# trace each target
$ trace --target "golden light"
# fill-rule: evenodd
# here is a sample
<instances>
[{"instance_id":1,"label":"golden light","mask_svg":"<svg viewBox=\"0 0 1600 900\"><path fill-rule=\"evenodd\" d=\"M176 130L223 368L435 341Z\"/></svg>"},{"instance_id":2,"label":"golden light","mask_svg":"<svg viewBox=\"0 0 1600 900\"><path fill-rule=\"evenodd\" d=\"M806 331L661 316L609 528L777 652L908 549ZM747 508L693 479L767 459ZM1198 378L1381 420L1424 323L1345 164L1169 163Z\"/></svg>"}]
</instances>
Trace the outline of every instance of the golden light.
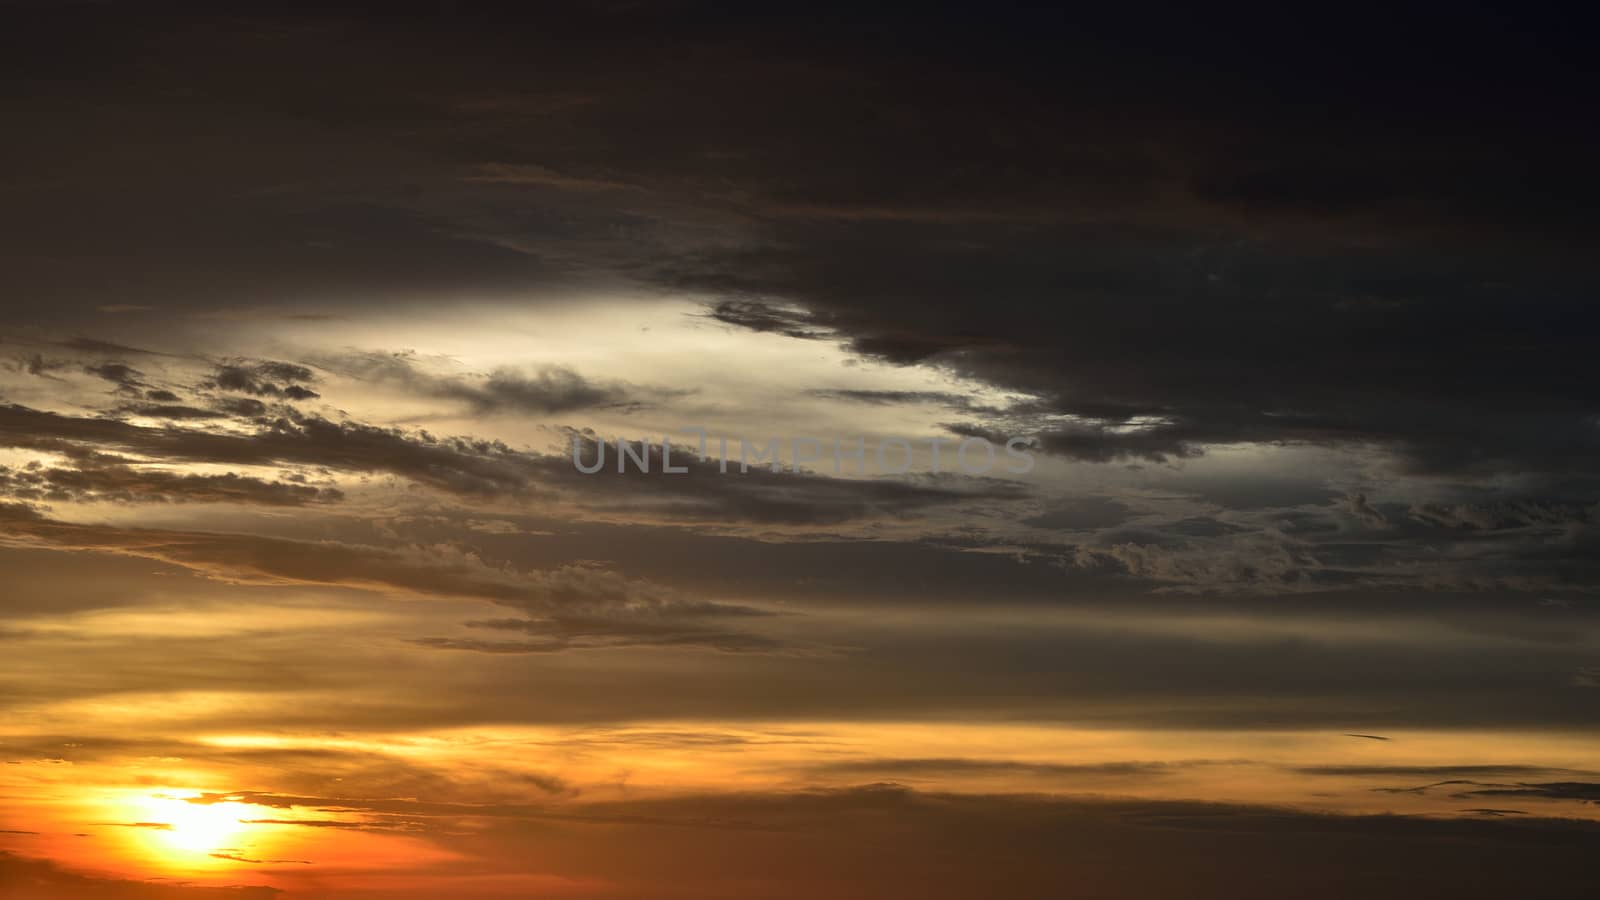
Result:
<instances>
[{"instance_id":1,"label":"golden light","mask_svg":"<svg viewBox=\"0 0 1600 900\"><path fill-rule=\"evenodd\" d=\"M160 844L173 851L200 854L209 854L230 846L234 839L252 827L244 820L251 817L253 811L249 805L237 802L195 803L186 798L167 795L158 795L142 799L143 822L148 824Z\"/></svg>"}]
</instances>

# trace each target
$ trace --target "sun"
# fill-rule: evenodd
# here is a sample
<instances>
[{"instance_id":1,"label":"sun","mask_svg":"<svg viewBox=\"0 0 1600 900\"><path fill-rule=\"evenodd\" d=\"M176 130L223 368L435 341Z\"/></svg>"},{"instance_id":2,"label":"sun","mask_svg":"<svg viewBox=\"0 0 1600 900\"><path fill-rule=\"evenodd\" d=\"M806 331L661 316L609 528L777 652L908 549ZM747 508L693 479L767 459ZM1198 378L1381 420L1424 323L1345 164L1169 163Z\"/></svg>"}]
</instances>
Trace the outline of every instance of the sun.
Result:
<instances>
[{"instance_id":1,"label":"sun","mask_svg":"<svg viewBox=\"0 0 1600 900\"><path fill-rule=\"evenodd\" d=\"M173 851L209 854L229 846L233 839L251 826L244 820L251 812L249 805L235 802L196 803L187 798L161 795L144 798L141 804L154 835L161 844Z\"/></svg>"}]
</instances>

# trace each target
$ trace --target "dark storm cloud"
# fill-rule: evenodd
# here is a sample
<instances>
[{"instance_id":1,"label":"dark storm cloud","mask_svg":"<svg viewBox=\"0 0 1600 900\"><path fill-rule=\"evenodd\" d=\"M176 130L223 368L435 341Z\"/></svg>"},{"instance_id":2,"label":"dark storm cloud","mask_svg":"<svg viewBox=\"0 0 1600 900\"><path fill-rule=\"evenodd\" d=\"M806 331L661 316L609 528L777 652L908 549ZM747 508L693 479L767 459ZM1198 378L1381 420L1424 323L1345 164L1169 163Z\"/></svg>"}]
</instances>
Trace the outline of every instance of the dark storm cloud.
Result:
<instances>
[{"instance_id":1,"label":"dark storm cloud","mask_svg":"<svg viewBox=\"0 0 1600 900\"><path fill-rule=\"evenodd\" d=\"M1599 196L1595 128L1574 115L1591 82L1561 29L1509 29L1485 12L1384 20L1007 10L975 21L950 10L835 11L850 40L780 10L592 7L560 16L395 15L378 42L349 39L365 26L340 9L173 27L163 16L74 18L37 11L13 40L30 80L20 112L66 109L10 148L13 172L43 171L56 146L96 143L95 164L23 183L11 195L23 240L8 273L42 314L142 305L137 296L110 296L82 261L119 247L127 271L117 294L160 293L178 307L289 298L285 305L335 315L339 306L436 293L498 295L582 276L648 283L708 295L708 310L725 323L802 338L847 340L857 352L904 365L937 364L1037 399L1056 419L1036 422L1044 448L1080 461L1185 460L1219 443L1381 445L1418 472L1583 471L1597 449L1588 352L1596 274L1579 252L1593 225L1574 211ZM493 407L523 403L530 391L511 383L468 400ZM127 146L85 139L130 119L147 123ZM575 402L536 383L538 409ZM609 60L627 59L629 73L670 72L672 77L622 77ZM92 57L101 83L70 79ZM1336 46L1364 47L1358 70Z\"/></svg>"}]
</instances>

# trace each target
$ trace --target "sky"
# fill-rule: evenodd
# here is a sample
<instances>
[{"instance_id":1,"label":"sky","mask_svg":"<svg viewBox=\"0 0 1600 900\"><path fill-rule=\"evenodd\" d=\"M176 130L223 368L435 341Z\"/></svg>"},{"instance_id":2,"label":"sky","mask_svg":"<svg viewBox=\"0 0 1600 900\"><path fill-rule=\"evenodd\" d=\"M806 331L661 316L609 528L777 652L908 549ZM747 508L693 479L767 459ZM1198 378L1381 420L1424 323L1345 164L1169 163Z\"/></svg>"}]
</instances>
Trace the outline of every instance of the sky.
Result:
<instances>
[{"instance_id":1,"label":"sky","mask_svg":"<svg viewBox=\"0 0 1600 900\"><path fill-rule=\"evenodd\" d=\"M1470 4L1422 13L1337 6L1261 11L675 2L284 4L0 2L0 891L5 900L423 900L430 898L1097 898L1576 897L1590 888L1600 832L1600 382L1595 373L1594 76L1582 24Z\"/></svg>"}]
</instances>

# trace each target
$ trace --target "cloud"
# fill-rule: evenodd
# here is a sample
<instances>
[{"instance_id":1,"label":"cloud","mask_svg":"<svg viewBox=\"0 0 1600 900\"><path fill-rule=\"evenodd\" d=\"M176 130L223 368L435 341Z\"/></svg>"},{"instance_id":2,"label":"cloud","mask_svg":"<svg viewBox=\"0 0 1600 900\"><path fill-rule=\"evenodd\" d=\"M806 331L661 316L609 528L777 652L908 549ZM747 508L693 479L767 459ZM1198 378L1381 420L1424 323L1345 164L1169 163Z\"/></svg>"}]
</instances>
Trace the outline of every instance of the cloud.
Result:
<instances>
[{"instance_id":1,"label":"cloud","mask_svg":"<svg viewBox=\"0 0 1600 900\"><path fill-rule=\"evenodd\" d=\"M1117 900L1178 895L1200 899L1278 897L1284 885L1317 900L1351 897L1401 898L1436 889L1463 896L1556 895L1588 883L1584 852L1596 832L1593 823L1572 820L1329 815L1247 805L982 794L924 793L890 783L824 790L699 793L647 799L570 804L515 819L491 819L490 832L502 841L538 840L558 858L590 861L562 870L575 878L604 873L615 896L664 897L673 893L660 885L690 887L698 896L737 895L741 885L758 884L773 898L805 898L845 887L861 896L954 899L981 896L1060 896L1091 888L1095 896ZM600 834L615 852L595 857L585 851ZM1336 860L1328 856L1329 841L1341 848Z\"/></svg>"},{"instance_id":2,"label":"cloud","mask_svg":"<svg viewBox=\"0 0 1600 900\"><path fill-rule=\"evenodd\" d=\"M242 503L269 506L301 506L314 503L331 503L344 499L341 490L264 479L232 473L217 475L184 474L160 469L134 468L115 458L89 455L75 458L76 467L27 467L15 469L0 466L0 494L24 501L53 503L66 502L168 503L173 502L218 503Z\"/></svg>"},{"instance_id":3,"label":"cloud","mask_svg":"<svg viewBox=\"0 0 1600 900\"><path fill-rule=\"evenodd\" d=\"M1047 779L1060 778L1096 779L1105 778L1161 778L1194 767L1224 764L1205 760L1147 762L1141 761L1122 761L1091 763L1063 763L967 758L882 758L848 760L810 766L809 771L832 775L877 776L889 779L935 779L968 776L1022 776Z\"/></svg>"},{"instance_id":4,"label":"cloud","mask_svg":"<svg viewBox=\"0 0 1600 900\"><path fill-rule=\"evenodd\" d=\"M716 628L679 620L651 621L642 617L633 617L624 625L614 620L596 617L574 618L563 617L552 619L502 620L465 623L471 627L486 627L525 632L542 636L535 640L499 641L474 638L423 637L410 640L417 646L440 650L468 651L491 654L540 654L612 647L698 647L733 653L784 651L789 646L785 641Z\"/></svg>"},{"instance_id":5,"label":"cloud","mask_svg":"<svg viewBox=\"0 0 1600 900\"><path fill-rule=\"evenodd\" d=\"M1593 720L1593 605L1538 606L1600 585L1594 347L1596 147L1582 29L1516 22L1472 8L1372 21L1344 10L1252 13L1045 8L718 6L691 1L440 17L393 3L378 39L348 7L190 17L169 9L30 5L5 41L17 78L3 207L7 322L37 338L0 377L7 603L51 621L6 638L7 704L29 717L126 706L138 690L285 691L278 709L182 710L214 735L313 721L323 730L592 718L837 717L883 722L981 717L1221 728L1580 727ZM1593 826L1552 820L1426 821L1201 804L1077 803L1060 798L933 795L894 787L568 803L564 794L423 809L450 786L415 774L344 796L392 810L280 817L425 834L456 857L428 878L482 867L480 890L547 862L618 896L1305 897L1580 894L1593 883ZM522 412L570 420L635 412L693 386L613 383L598 370L525 365L475 321L527 326L613 296L634 304L699 302L712 343L825 365L860 381L789 400L875 425L949 410L956 434L1035 434L1045 458L1028 484L959 478L848 479L817 472L724 476L694 460L683 475L576 474L567 453L532 450ZM68 614L99 604L186 603L198 586L235 617L233 598L309 594L308 585L478 600L501 609L356 637L149 635ZM333 368L308 353L356 334L481 357L481 371ZM1516 807L1584 798L1577 776L1417 767L1408 777L1538 793ZM1074 773L914 754L883 757L884 777ZM54 899L89 890L48 872L6 868L0 879ZM698 398L720 418L772 419L796 407L751 408L733 391ZM994 407L904 386L954 383L1024 400ZM261 509L41 508L108 502L240 503ZM457 435L417 426L438 411L485 421ZM271 764L310 780L336 762L279 756ZM1090 777L1159 777L1136 758ZM78 665L87 635L105 643L104 666ZM45 695L95 700L53 710L28 705ZM420 897L466 893L429 882Z\"/></svg>"},{"instance_id":6,"label":"cloud","mask_svg":"<svg viewBox=\"0 0 1600 900\"><path fill-rule=\"evenodd\" d=\"M294 400L317 399L320 395L304 385L316 378L310 369L296 364L274 361L240 362L218 365L206 386L220 390Z\"/></svg>"},{"instance_id":7,"label":"cloud","mask_svg":"<svg viewBox=\"0 0 1600 900\"><path fill-rule=\"evenodd\" d=\"M142 380L143 373L127 365L119 363L102 363L97 365L84 366L85 372L117 385L119 390L131 391L145 386Z\"/></svg>"},{"instance_id":8,"label":"cloud","mask_svg":"<svg viewBox=\"0 0 1600 900\"><path fill-rule=\"evenodd\" d=\"M8 900L271 900L282 895L278 889L262 886L225 886L219 887L99 877L74 872L52 861L24 857L0 850L0 884L6 887Z\"/></svg>"},{"instance_id":9,"label":"cloud","mask_svg":"<svg viewBox=\"0 0 1600 900\"><path fill-rule=\"evenodd\" d=\"M764 615L755 608L711 602L594 566L575 564L535 573L491 566L471 552L448 546L415 546L399 549L328 542L311 542L238 534L204 533L72 524L48 520L26 510L1 510L10 542L35 542L57 549L113 553L162 560L222 581L273 584L318 584L488 600L534 617L527 620L500 620L486 627L513 628L544 636L547 642L535 648L544 651L604 646L655 645L751 650L778 648L778 642L739 633L716 623L720 620ZM442 649L487 649L468 642L426 637L421 644Z\"/></svg>"},{"instance_id":10,"label":"cloud","mask_svg":"<svg viewBox=\"0 0 1600 900\"><path fill-rule=\"evenodd\" d=\"M1555 196L1595 196L1583 151L1593 136L1541 142L1544 128L1525 127L1583 94L1554 60L1521 52L1517 78L1537 86L1541 103L1468 112L1420 86L1449 77L1476 82L1472 68L1436 69L1392 47L1370 54L1374 73L1349 79L1329 97L1326 83L1217 22L1186 22L1164 37L1144 23L1076 29L1065 39L1083 51L1042 57L1004 51L1060 32L1013 11L972 33L939 16L900 23L909 46L932 48L886 59L861 47L811 50L779 40L759 17L730 21L693 61L631 29L672 29L650 17L532 27L521 39L536 47L567 47L558 33L614 41L680 76L667 84L622 80L597 61L551 52L537 74L544 88L507 91L526 80L528 63L493 51L501 36L464 29L457 36L480 68L422 66L371 103L375 86L353 77L351 50L322 31L286 28L305 69L267 88L244 61L263 51L259 34L220 24L205 47L168 35L174 58L201 56L218 65L208 89L226 97L273 96L209 133L205 189L184 161L197 153L186 109L168 109L165 74L141 70L97 86L166 125L150 132L163 151L109 148L106 172L140 171L140 190L111 198L89 177L63 179L19 193L14 214L39 258L95 259L96 248L131 240L125 259L138 270L124 288L158 295L173 314L214 306L219 285L240 305L303 297L273 314L319 317L448 295L543 301L540 290L575 280L695 291L715 321L771 334L837 341L894 365L934 365L1039 399L1031 429L1064 458L1100 462L1187 460L1222 444L1376 447L1416 473L1583 472L1596 442L1582 359L1594 333L1585 306L1594 276L1571 251L1587 228ZM1138 62L1125 58L1127 40L1181 45L1195 32L1228 61L1273 72L1253 83L1302 83L1358 126L1306 121L1220 74L1226 69L1153 52ZM519 371L462 384L473 409L575 409L618 398L587 381ZM21 268L14 295L53 315L156 304L140 295L109 304L90 267ZM403 47L427 46L435 35L419 22L398 23L394 45L360 48L365 71L393 70ZM99 198L104 227L68 226L55 211ZM338 118L350 152L317 153L326 137L306 123ZM984 63L959 77L930 63L951 49ZM46 130L33 154L79 137L64 122ZM247 391L284 384L249 372L218 375ZM1440 128L1400 128L1401 110L1428 109ZM292 182L266 175L275 159L308 175ZM1457 129L1496 135L1463 152ZM1403 104L1394 84L1422 93L1417 104ZM351 117L349 110L382 106L389 115ZM1451 341L1437 340L1438 322L1455 321ZM1465 44L1431 48L1455 60Z\"/></svg>"},{"instance_id":11,"label":"cloud","mask_svg":"<svg viewBox=\"0 0 1600 900\"><path fill-rule=\"evenodd\" d=\"M1354 518L1368 527L1381 529L1389 527L1389 523L1383 512L1369 502L1364 494L1357 493L1346 495L1345 502L1345 510Z\"/></svg>"},{"instance_id":12,"label":"cloud","mask_svg":"<svg viewBox=\"0 0 1600 900\"><path fill-rule=\"evenodd\" d=\"M1293 769L1298 773L1319 776L1351 777L1412 776L1451 779L1481 777L1508 777L1563 773L1568 774L1589 774L1580 771L1539 766L1509 765L1335 765L1331 766L1304 766Z\"/></svg>"},{"instance_id":13,"label":"cloud","mask_svg":"<svg viewBox=\"0 0 1600 900\"><path fill-rule=\"evenodd\" d=\"M1131 510L1125 503L1105 497L1083 497L1069 499L1055 503L1044 513L1022 519L1022 523L1037 528L1079 530L1096 530L1121 525L1130 518Z\"/></svg>"},{"instance_id":14,"label":"cloud","mask_svg":"<svg viewBox=\"0 0 1600 900\"><path fill-rule=\"evenodd\" d=\"M792 306L783 306L764 301L739 299L725 299L718 302L710 308L709 315L716 320L724 323L759 332L780 334L792 338L814 340L831 336L832 332L818 327L814 318L802 309Z\"/></svg>"},{"instance_id":15,"label":"cloud","mask_svg":"<svg viewBox=\"0 0 1600 900\"><path fill-rule=\"evenodd\" d=\"M248 466L312 466L351 472L385 472L456 495L510 498L558 495L594 512L612 510L694 522L766 522L792 524L834 524L867 518L907 516L930 508L976 500L1005 501L1026 495L1021 485L999 480L956 477L848 479L815 474L756 470L735 476L721 476L714 464L695 460L684 447L673 463L689 466L687 475L629 475L608 467L589 477L576 472L570 452L551 455L514 449L502 442L380 427L284 410L278 417L255 422L253 433L144 427L110 418L75 417L13 405L0 405L0 445L50 452L82 453L92 449L134 454L169 464L182 462ZM592 461L599 452L596 437L572 434L570 438L589 448L583 459ZM657 443L648 450L654 469L660 473L662 448Z\"/></svg>"},{"instance_id":16,"label":"cloud","mask_svg":"<svg viewBox=\"0 0 1600 900\"><path fill-rule=\"evenodd\" d=\"M1580 472L1583 458L1600 447L1582 396L1571 388L1582 381L1573 334L1532 325L1510 351L1497 330L1518 319L1511 293L1484 288L1488 274L1417 263L1430 274L1408 277L1402 250L1347 251L1233 238L1218 224L1185 228L1070 226L1025 230L967 225L958 244L925 225L775 225L764 245L715 253L671 267L676 284L729 297L707 303L714 318L751 330L811 339L836 338L859 354L901 366L936 366L1042 400L1031 422L991 419L974 427L1038 435L1043 450L1082 462L1167 462L1195 458L1215 446L1296 444L1385 451L1413 473L1480 475L1507 471ZM1576 333L1593 326L1566 298L1591 283L1574 270L1557 284L1530 258L1506 276ZM1430 338L1440 316L1464 309L1465 331L1447 346ZM1406 298L1396 309L1355 309L1343 300L1377 292ZM1362 341L1382 314L1383 339ZM1364 366L1349 366L1351 347L1360 347Z\"/></svg>"},{"instance_id":17,"label":"cloud","mask_svg":"<svg viewBox=\"0 0 1600 900\"><path fill-rule=\"evenodd\" d=\"M113 342L79 336L71 339L59 342L59 346L69 349L89 353L113 356L133 355L138 356L157 356L164 355L157 352Z\"/></svg>"},{"instance_id":18,"label":"cloud","mask_svg":"<svg viewBox=\"0 0 1600 900\"><path fill-rule=\"evenodd\" d=\"M355 423L335 423L317 416L289 412L260 426L254 434L143 427L113 419L72 417L14 405L0 406L0 443L19 448L54 451L75 447L107 448L164 461L262 466L282 464L320 466L359 472L385 471L453 493L515 493L528 482L528 460L498 442L443 439Z\"/></svg>"},{"instance_id":19,"label":"cloud","mask_svg":"<svg viewBox=\"0 0 1600 900\"><path fill-rule=\"evenodd\" d=\"M1473 790L1459 792L1458 797L1506 797L1571 801L1589 804L1600 803L1600 782L1584 782L1565 781L1561 782L1519 783L1508 785L1485 785ZM1474 782L1461 782L1465 784L1474 784Z\"/></svg>"},{"instance_id":20,"label":"cloud","mask_svg":"<svg viewBox=\"0 0 1600 900\"><path fill-rule=\"evenodd\" d=\"M319 359L323 366L375 384L396 384L419 396L464 402L478 414L518 413L552 414L591 409L635 409L676 392L613 381L599 381L587 378L569 367L546 365L529 372L506 366L496 368L485 375L445 375L431 372L420 365L413 354L351 351Z\"/></svg>"},{"instance_id":21,"label":"cloud","mask_svg":"<svg viewBox=\"0 0 1600 900\"><path fill-rule=\"evenodd\" d=\"M1280 897L1284 884L1315 900L1363 896L1398 900L1434 890L1461 896L1563 896L1589 883L1588 849L1597 834L1592 821L1487 814L1481 809L1464 809L1460 817L1330 814L1267 806L1166 800L923 792L888 782L827 789L690 792L616 799L529 803L444 803L332 793L318 795L212 794L200 802L242 801L284 810L322 810L321 817L290 813L250 820L306 830L345 829L410 834L474 856L474 875L512 874L525 864L522 848L537 845L558 861L551 871L571 879L599 878L603 897L736 896L743 885L758 884L772 898L812 897L843 885L863 896L954 899L993 895L998 884L1011 896L1054 896L1091 886L1097 897L1125 900L1178 894L1203 899Z\"/></svg>"},{"instance_id":22,"label":"cloud","mask_svg":"<svg viewBox=\"0 0 1600 900\"><path fill-rule=\"evenodd\" d=\"M208 854L213 858L256 865L314 865L311 861L305 860L283 859L253 859L236 853L222 852Z\"/></svg>"},{"instance_id":23,"label":"cloud","mask_svg":"<svg viewBox=\"0 0 1600 900\"><path fill-rule=\"evenodd\" d=\"M531 376L509 368L496 369L480 382L461 379L442 379L431 382L429 392L435 396L466 401L475 411L485 414L515 412L550 413L571 412L577 410L628 406L638 402L629 399L632 392L628 386L614 383L602 384L591 382L569 368L546 366Z\"/></svg>"},{"instance_id":24,"label":"cloud","mask_svg":"<svg viewBox=\"0 0 1600 900\"><path fill-rule=\"evenodd\" d=\"M925 404L937 404L966 409L972 405L971 398L965 395L945 392L862 389L814 389L807 391L809 395L825 399L840 400L878 406Z\"/></svg>"},{"instance_id":25,"label":"cloud","mask_svg":"<svg viewBox=\"0 0 1600 900\"><path fill-rule=\"evenodd\" d=\"M180 420L200 420L225 418L228 413L216 410L204 409L176 404L147 404L142 403L126 405L118 408L119 414L143 417Z\"/></svg>"}]
</instances>

